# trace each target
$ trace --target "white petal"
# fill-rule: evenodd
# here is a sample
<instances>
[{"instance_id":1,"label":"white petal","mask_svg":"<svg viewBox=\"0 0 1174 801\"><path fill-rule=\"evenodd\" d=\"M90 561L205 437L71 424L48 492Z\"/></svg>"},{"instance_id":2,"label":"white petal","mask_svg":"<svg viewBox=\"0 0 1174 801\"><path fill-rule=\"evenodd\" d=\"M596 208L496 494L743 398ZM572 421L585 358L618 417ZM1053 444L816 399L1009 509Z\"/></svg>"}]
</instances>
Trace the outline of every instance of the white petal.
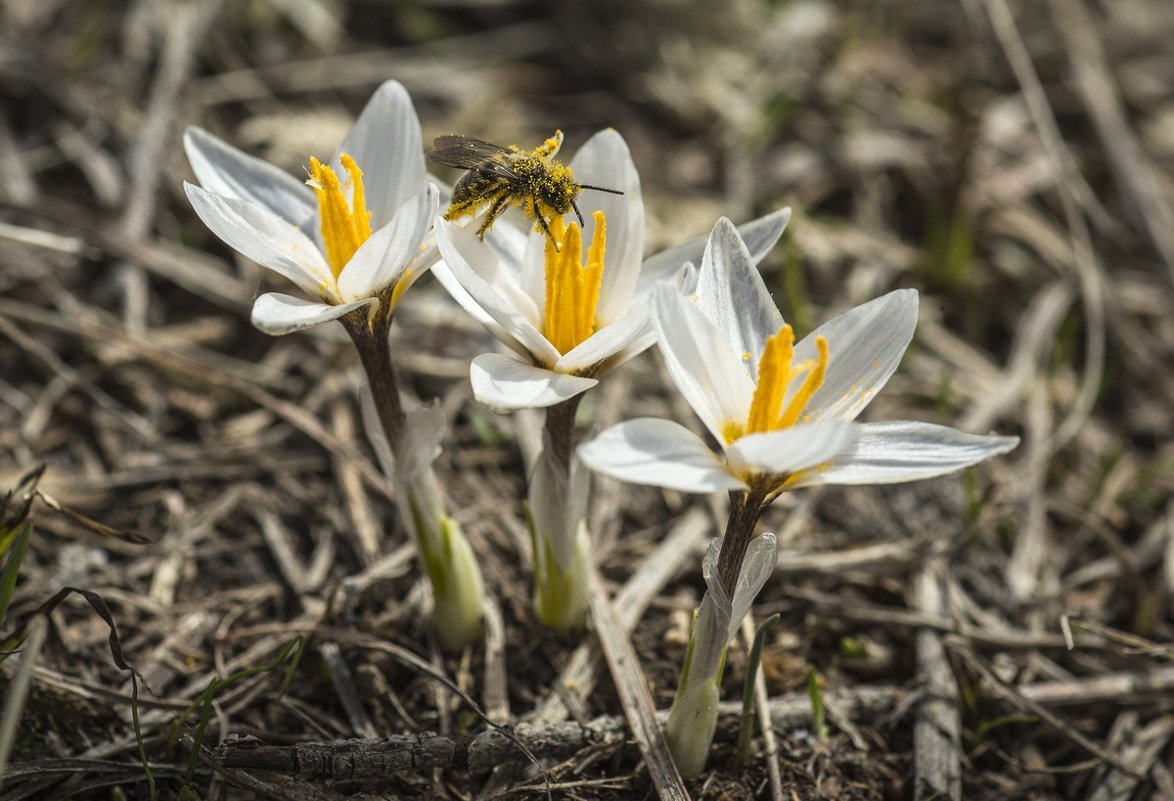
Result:
<instances>
[{"instance_id":1,"label":"white petal","mask_svg":"<svg viewBox=\"0 0 1174 801\"><path fill-rule=\"evenodd\" d=\"M267 293L258 297L254 303L251 316L253 326L270 335L282 335L334 320L354 310L378 302L373 299L368 299L346 304L334 305L311 301L281 293Z\"/></svg>"},{"instance_id":2,"label":"white petal","mask_svg":"<svg viewBox=\"0 0 1174 801\"><path fill-rule=\"evenodd\" d=\"M773 475L783 475L818 466L849 450L859 435L859 426L852 423L831 422L797 426L769 432L748 435L738 439L727 448L727 460L732 470L741 473L763 473Z\"/></svg>"},{"instance_id":3,"label":"white petal","mask_svg":"<svg viewBox=\"0 0 1174 801\"><path fill-rule=\"evenodd\" d=\"M356 251L339 276L339 290L344 299L355 299L372 296L398 280L402 272L419 252L422 239L436 213L438 202L438 189L429 183L424 189L401 206L390 223L379 229ZM412 281L420 276L414 274Z\"/></svg>"},{"instance_id":4,"label":"white petal","mask_svg":"<svg viewBox=\"0 0 1174 801\"><path fill-rule=\"evenodd\" d=\"M812 421L837 419L853 420L884 385L897 367L913 335L917 320L918 296L916 289L904 289L895 291L844 312L820 326L795 346L796 360L817 359L815 338L822 335L827 339L829 352L828 367L823 386L812 396L805 410L804 419Z\"/></svg>"},{"instance_id":5,"label":"white petal","mask_svg":"<svg viewBox=\"0 0 1174 801\"><path fill-rule=\"evenodd\" d=\"M745 354L751 375L757 380L757 368L766 340L781 328L783 320L749 252L730 221L722 217L714 227L702 259L696 291L697 307L716 325L735 353Z\"/></svg>"},{"instance_id":6,"label":"white petal","mask_svg":"<svg viewBox=\"0 0 1174 801\"><path fill-rule=\"evenodd\" d=\"M653 344L655 340L649 304L641 303L621 319L598 330L586 340L561 357L554 366L555 370L566 373L579 372L605 365L603 371L591 373L598 376L618 366ZM615 358L621 354L623 358Z\"/></svg>"},{"instance_id":7,"label":"white petal","mask_svg":"<svg viewBox=\"0 0 1174 801\"><path fill-rule=\"evenodd\" d=\"M612 427L578 448L579 458L594 471L625 481L664 487L698 493L746 489L746 485L731 473L723 462L694 434L679 424L664 419L638 418Z\"/></svg>"},{"instance_id":8,"label":"white petal","mask_svg":"<svg viewBox=\"0 0 1174 801\"><path fill-rule=\"evenodd\" d=\"M975 435L947 427L921 422L895 421L863 424L855 446L825 469L813 471L794 486L821 484L868 484L897 483L934 477L957 471L1012 450L1019 442L1017 437Z\"/></svg>"},{"instance_id":9,"label":"white petal","mask_svg":"<svg viewBox=\"0 0 1174 801\"><path fill-rule=\"evenodd\" d=\"M200 185L211 193L258 204L279 217L303 229L315 214L317 208L313 194L302 182L271 164L242 152L206 131L194 126L185 131L183 141L185 151Z\"/></svg>"},{"instance_id":10,"label":"white petal","mask_svg":"<svg viewBox=\"0 0 1174 801\"><path fill-rule=\"evenodd\" d=\"M648 292L661 280L665 280L685 263L699 263L709 237L699 237L661 252L644 261L636 294ZM790 218L791 212L789 208L783 208L765 216L741 225L737 229L750 253L755 264L759 263L778 241Z\"/></svg>"},{"instance_id":11,"label":"white petal","mask_svg":"<svg viewBox=\"0 0 1174 801\"><path fill-rule=\"evenodd\" d=\"M528 353L514 338L483 310L473 297L468 293L452 273L445 261L441 260L433 265L430 271L433 275L456 302L478 322L486 328L500 341L510 347L523 357L528 357Z\"/></svg>"},{"instance_id":12,"label":"white petal","mask_svg":"<svg viewBox=\"0 0 1174 801\"><path fill-rule=\"evenodd\" d=\"M644 209L639 176L627 145L622 136L613 129L606 129L595 134L578 152L570 163L577 182L621 191L621 196L585 188L576 200L585 220L583 239L585 248L591 240L595 227L592 217L594 210L604 211L606 219L606 238L605 261L597 318L601 325L607 325L623 316L628 310L640 273L644 242Z\"/></svg>"},{"instance_id":13,"label":"white petal","mask_svg":"<svg viewBox=\"0 0 1174 801\"><path fill-rule=\"evenodd\" d=\"M316 297L334 291L334 278L316 246L301 230L262 207L251 202L210 193L202 188L185 182L184 187L193 209L209 229L227 244L247 257L288 278L309 294Z\"/></svg>"},{"instance_id":14,"label":"white petal","mask_svg":"<svg viewBox=\"0 0 1174 801\"><path fill-rule=\"evenodd\" d=\"M504 224L496 225L486 232L484 240L494 251L503 264L507 265L516 273L520 273L524 254L528 244L528 233L514 225Z\"/></svg>"},{"instance_id":15,"label":"white petal","mask_svg":"<svg viewBox=\"0 0 1174 801\"><path fill-rule=\"evenodd\" d=\"M520 289L529 297L536 308L543 308L545 303L545 251L546 239L544 234L526 230L521 261L517 263L517 278ZM508 229L513 226L501 226Z\"/></svg>"},{"instance_id":16,"label":"white petal","mask_svg":"<svg viewBox=\"0 0 1174 801\"><path fill-rule=\"evenodd\" d=\"M363 172L364 186L367 206L372 211L371 228L376 230L387 224L396 210L421 190L425 182L425 168L419 121L407 91L396 81L388 80L376 90L331 161L335 171L340 171L339 156L343 153L350 154Z\"/></svg>"},{"instance_id":17,"label":"white petal","mask_svg":"<svg viewBox=\"0 0 1174 801\"><path fill-rule=\"evenodd\" d=\"M490 329L500 339L503 331L507 336L502 342L515 349L520 347L534 356L536 361L553 365L561 355L536 328L538 310L530 308L519 310L516 304L526 305L529 301L521 295L509 274L503 274L505 268L492 250L477 238L475 234L457 225L438 218L434 227L438 246L448 269L463 289L484 312L496 322L498 330Z\"/></svg>"},{"instance_id":18,"label":"white petal","mask_svg":"<svg viewBox=\"0 0 1174 801\"><path fill-rule=\"evenodd\" d=\"M569 399L593 387L598 383L597 379L563 374L519 362L515 359L504 355L489 353L476 357L471 364L470 375L473 391L477 400L491 409L500 413L526 408L544 408Z\"/></svg>"},{"instance_id":19,"label":"white petal","mask_svg":"<svg viewBox=\"0 0 1174 801\"><path fill-rule=\"evenodd\" d=\"M748 414L755 387L745 364L725 341L716 326L666 281L659 286L654 297L654 325L660 350L674 382L679 390L718 441L724 443L723 428L728 421L743 422Z\"/></svg>"},{"instance_id":20,"label":"white petal","mask_svg":"<svg viewBox=\"0 0 1174 801\"><path fill-rule=\"evenodd\" d=\"M637 336L628 340L626 345L613 354L602 369L601 374L608 372L625 363L646 350L656 343L657 333L650 319L647 327L640 330ZM640 305L647 308L650 304L644 303ZM617 325L622 325L624 321L620 321Z\"/></svg>"}]
</instances>

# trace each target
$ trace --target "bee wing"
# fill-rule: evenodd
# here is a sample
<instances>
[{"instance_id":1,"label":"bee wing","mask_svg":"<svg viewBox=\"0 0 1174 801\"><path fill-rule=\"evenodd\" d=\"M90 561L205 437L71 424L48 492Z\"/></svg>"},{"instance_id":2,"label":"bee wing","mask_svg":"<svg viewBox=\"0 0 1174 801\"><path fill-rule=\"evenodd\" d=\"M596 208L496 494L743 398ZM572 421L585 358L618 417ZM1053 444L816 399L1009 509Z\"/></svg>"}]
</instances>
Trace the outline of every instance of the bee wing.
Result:
<instances>
[{"instance_id":1,"label":"bee wing","mask_svg":"<svg viewBox=\"0 0 1174 801\"><path fill-rule=\"evenodd\" d=\"M426 154L434 162L447 166L468 169L483 168L487 163L499 160L502 155L510 152L505 148L478 139L457 135L443 135L435 138L433 150Z\"/></svg>"}]
</instances>

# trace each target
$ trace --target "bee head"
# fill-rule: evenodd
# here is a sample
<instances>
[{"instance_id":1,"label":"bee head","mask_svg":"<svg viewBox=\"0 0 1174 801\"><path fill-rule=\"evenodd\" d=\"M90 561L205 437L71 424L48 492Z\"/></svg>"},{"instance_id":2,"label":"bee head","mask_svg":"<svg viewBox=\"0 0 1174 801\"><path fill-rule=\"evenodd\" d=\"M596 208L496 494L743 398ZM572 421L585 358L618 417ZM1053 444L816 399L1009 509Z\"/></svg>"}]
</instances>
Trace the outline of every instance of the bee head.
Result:
<instances>
[{"instance_id":1,"label":"bee head","mask_svg":"<svg viewBox=\"0 0 1174 801\"><path fill-rule=\"evenodd\" d=\"M556 165L537 188L537 194L541 203L553 209L556 213L563 214L572 208L574 198L579 193L579 185L575 182L574 177L570 170L562 165Z\"/></svg>"}]
</instances>

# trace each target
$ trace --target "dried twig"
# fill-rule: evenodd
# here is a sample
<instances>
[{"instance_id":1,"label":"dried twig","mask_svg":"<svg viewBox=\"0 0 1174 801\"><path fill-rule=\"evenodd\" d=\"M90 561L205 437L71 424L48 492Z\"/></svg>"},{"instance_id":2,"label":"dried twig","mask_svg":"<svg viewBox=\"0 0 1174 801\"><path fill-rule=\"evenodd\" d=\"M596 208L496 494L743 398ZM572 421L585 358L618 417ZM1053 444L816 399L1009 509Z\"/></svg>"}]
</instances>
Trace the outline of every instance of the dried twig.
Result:
<instances>
[{"instance_id":1,"label":"dried twig","mask_svg":"<svg viewBox=\"0 0 1174 801\"><path fill-rule=\"evenodd\" d=\"M494 728L464 740L426 733L370 739L355 739L271 746L253 738L230 738L216 750L223 765L250 770L272 771L302 779L338 778L380 780L393 771L424 771L436 768L460 768L481 776L501 763L519 760L518 743L524 744L536 758L560 760L584 748L621 744L626 740L627 722L622 716L603 716L582 724L572 721L537 724L519 723L512 729L517 741ZM895 688L870 686L828 692L828 697L853 718L864 719L887 713L898 706L903 695ZM797 692L769 700L770 726L783 732L809 725L811 712L810 700L805 693ZM719 732L732 733L740 717L741 702L726 702L720 705ZM667 719L668 710L660 710L654 719L661 722Z\"/></svg>"},{"instance_id":2,"label":"dried twig","mask_svg":"<svg viewBox=\"0 0 1174 801\"><path fill-rule=\"evenodd\" d=\"M654 785L662 801L687 801L689 796L679 772L668 750L639 661L626 632L618 619L597 573L592 569L589 592L591 615L626 717L646 763Z\"/></svg>"},{"instance_id":3,"label":"dried twig","mask_svg":"<svg viewBox=\"0 0 1174 801\"><path fill-rule=\"evenodd\" d=\"M917 662L925 691L917 710L914 730L915 798L960 801L962 794L961 741L961 719L957 686L940 635L931 630L921 630L917 636ZM915 589L918 608L927 614L942 615L945 611L945 600L940 577L945 568L945 558L936 556L926 562L916 579Z\"/></svg>"}]
</instances>

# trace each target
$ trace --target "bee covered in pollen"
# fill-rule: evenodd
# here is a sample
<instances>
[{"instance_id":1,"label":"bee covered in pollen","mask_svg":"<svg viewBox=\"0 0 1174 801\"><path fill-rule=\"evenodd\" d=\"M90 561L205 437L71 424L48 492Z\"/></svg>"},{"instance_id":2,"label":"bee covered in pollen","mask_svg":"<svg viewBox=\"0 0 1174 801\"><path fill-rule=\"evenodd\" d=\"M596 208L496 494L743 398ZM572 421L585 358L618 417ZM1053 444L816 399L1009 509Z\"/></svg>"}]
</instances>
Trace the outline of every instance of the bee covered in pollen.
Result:
<instances>
[{"instance_id":1,"label":"bee covered in pollen","mask_svg":"<svg viewBox=\"0 0 1174 801\"><path fill-rule=\"evenodd\" d=\"M451 222L466 216L475 216L487 208L477 234L482 239L498 217L511 205L520 205L524 215L557 246L547 218L574 210L581 226L584 219L574 199L585 189L623 195L619 190L577 183L571 168L554 159L563 141L563 132L558 131L533 151L524 151L515 146L503 147L477 139L456 135L444 135L434 139L434 149L426 154L435 163L468 170L455 185L451 201L443 217Z\"/></svg>"}]
</instances>

